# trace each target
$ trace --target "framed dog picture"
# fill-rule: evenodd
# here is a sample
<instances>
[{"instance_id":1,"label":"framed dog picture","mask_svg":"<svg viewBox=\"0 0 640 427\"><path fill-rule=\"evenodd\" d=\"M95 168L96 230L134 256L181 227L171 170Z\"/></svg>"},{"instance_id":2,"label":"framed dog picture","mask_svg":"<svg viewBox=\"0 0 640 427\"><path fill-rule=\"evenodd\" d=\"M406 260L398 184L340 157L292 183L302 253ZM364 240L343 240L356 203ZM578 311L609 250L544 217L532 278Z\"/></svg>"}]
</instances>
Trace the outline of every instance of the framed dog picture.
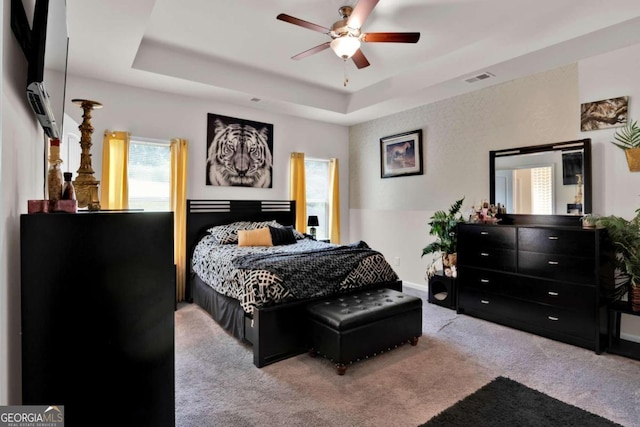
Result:
<instances>
[{"instance_id":1,"label":"framed dog picture","mask_svg":"<svg viewBox=\"0 0 640 427\"><path fill-rule=\"evenodd\" d=\"M423 174L422 137L422 129L412 131L380 138L381 174L381 178L415 175L419 175Z\"/></svg>"},{"instance_id":2,"label":"framed dog picture","mask_svg":"<svg viewBox=\"0 0 640 427\"><path fill-rule=\"evenodd\" d=\"M273 125L254 121L213 114L209 113L207 119L207 146L206 185L219 186L231 186L265 188L272 188L273 148Z\"/></svg>"}]
</instances>

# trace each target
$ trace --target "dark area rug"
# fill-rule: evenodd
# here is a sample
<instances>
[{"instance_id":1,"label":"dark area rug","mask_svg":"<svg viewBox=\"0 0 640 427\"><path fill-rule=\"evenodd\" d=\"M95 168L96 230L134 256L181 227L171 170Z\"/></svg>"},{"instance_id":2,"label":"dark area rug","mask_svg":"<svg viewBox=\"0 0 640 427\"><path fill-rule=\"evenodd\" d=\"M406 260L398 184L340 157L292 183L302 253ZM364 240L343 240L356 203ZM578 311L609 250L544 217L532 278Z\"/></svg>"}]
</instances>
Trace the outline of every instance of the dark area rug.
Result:
<instances>
[{"instance_id":1,"label":"dark area rug","mask_svg":"<svg viewBox=\"0 0 640 427\"><path fill-rule=\"evenodd\" d=\"M444 426L471 426L475 427L490 426L559 426L604 427L620 425L594 414L546 395L505 377L499 377L442 412L421 426L433 427Z\"/></svg>"}]
</instances>

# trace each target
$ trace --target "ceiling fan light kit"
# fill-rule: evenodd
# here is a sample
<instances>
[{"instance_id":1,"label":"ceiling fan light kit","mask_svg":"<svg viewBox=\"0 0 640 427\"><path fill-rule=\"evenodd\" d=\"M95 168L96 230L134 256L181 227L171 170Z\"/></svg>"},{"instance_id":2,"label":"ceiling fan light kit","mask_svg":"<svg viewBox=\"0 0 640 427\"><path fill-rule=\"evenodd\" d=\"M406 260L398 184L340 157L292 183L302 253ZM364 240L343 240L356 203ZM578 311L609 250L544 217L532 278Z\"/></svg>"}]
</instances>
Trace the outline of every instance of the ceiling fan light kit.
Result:
<instances>
[{"instance_id":1,"label":"ceiling fan light kit","mask_svg":"<svg viewBox=\"0 0 640 427\"><path fill-rule=\"evenodd\" d=\"M355 37L349 36L337 38L331 41L330 46L337 56L345 60L346 60L352 57L360 47L361 43L359 39Z\"/></svg>"},{"instance_id":2,"label":"ceiling fan light kit","mask_svg":"<svg viewBox=\"0 0 640 427\"><path fill-rule=\"evenodd\" d=\"M330 29L284 14L279 14L276 19L329 35L332 40L293 56L292 59L298 60L324 50L330 47L338 57L346 61L351 58L358 69L364 68L370 65L360 48L362 43L417 43L420 37L420 33L400 33L396 32L376 33L361 33L362 24L380 0L359 0L355 7L343 6L338 11L342 19L334 23Z\"/></svg>"}]
</instances>

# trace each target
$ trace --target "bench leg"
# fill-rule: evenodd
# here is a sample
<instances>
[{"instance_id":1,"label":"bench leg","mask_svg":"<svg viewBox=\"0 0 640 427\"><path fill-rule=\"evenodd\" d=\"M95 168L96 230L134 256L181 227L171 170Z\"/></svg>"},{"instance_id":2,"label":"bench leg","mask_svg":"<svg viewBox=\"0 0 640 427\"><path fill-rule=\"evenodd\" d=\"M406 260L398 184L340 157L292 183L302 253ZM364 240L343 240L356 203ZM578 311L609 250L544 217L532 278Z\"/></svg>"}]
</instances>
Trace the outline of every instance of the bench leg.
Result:
<instances>
[{"instance_id":1,"label":"bench leg","mask_svg":"<svg viewBox=\"0 0 640 427\"><path fill-rule=\"evenodd\" d=\"M343 364L336 364L336 367L338 375L342 375L341 376L345 374L347 367Z\"/></svg>"},{"instance_id":2,"label":"bench leg","mask_svg":"<svg viewBox=\"0 0 640 427\"><path fill-rule=\"evenodd\" d=\"M419 337L414 337L412 338L411 339L411 344L412 346L416 346L418 343Z\"/></svg>"}]
</instances>

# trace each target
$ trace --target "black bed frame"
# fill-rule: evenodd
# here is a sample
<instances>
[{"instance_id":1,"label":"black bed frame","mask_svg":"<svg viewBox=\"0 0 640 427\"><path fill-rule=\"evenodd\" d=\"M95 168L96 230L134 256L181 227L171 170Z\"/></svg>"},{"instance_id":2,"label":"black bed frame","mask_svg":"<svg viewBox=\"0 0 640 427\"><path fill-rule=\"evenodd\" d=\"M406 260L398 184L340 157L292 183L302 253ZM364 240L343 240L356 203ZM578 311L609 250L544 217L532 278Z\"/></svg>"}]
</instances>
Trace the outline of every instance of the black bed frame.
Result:
<instances>
[{"instance_id":1,"label":"black bed frame","mask_svg":"<svg viewBox=\"0 0 640 427\"><path fill-rule=\"evenodd\" d=\"M252 344L254 357L253 362L258 368L308 351L309 347L305 307L312 299L291 302L263 308L255 308L252 317L245 313L238 302L220 294L197 278L191 271L187 276L186 289L187 301L196 303L205 310L225 329L241 340ZM295 201L271 200L201 200L188 199L187 204L186 226L187 230L186 240L189 266L194 247L209 227L239 221L263 221L274 220L283 225L295 225ZM389 288L402 291L402 281L381 283L368 289ZM224 318L216 310L222 306L227 313Z\"/></svg>"}]
</instances>

